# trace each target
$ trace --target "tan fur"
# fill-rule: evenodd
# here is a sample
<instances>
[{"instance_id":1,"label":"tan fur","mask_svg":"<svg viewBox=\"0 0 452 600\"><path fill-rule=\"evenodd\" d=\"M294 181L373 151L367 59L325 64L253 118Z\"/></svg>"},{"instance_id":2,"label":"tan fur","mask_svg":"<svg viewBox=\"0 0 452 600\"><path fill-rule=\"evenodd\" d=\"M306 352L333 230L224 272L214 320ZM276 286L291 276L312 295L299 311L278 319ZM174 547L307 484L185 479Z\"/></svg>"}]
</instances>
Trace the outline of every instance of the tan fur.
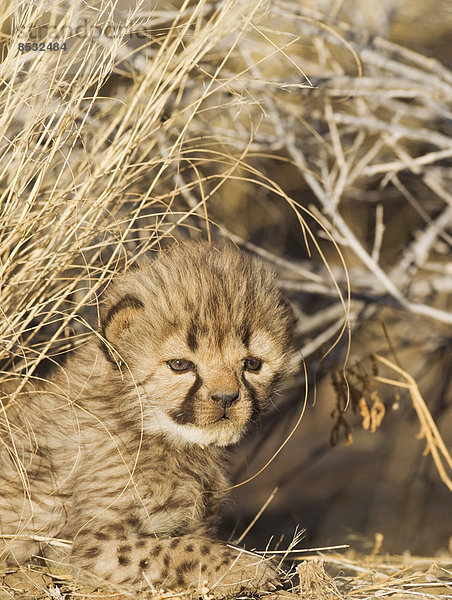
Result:
<instances>
[{"instance_id":1,"label":"tan fur","mask_svg":"<svg viewBox=\"0 0 452 600\"><path fill-rule=\"evenodd\" d=\"M235 443L267 407L279 381L292 372L294 316L275 285L274 273L256 259L228 247L217 247L193 242L165 253L120 277L108 288L102 308L102 331L74 353L63 366L56 368L47 381L36 381L16 395L17 379L4 385L0 399L0 528L2 535L20 534L16 539L0 541L0 551L7 562L24 561L34 554L57 557L45 544L24 539L29 534L74 539L70 556L59 556L81 574L92 574L117 583L151 583L157 586L180 588L207 583L221 593L267 584L275 580L275 571L268 563L257 561L254 555L240 554L212 538L226 486L224 446Z\"/></svg>"}]
</instances>

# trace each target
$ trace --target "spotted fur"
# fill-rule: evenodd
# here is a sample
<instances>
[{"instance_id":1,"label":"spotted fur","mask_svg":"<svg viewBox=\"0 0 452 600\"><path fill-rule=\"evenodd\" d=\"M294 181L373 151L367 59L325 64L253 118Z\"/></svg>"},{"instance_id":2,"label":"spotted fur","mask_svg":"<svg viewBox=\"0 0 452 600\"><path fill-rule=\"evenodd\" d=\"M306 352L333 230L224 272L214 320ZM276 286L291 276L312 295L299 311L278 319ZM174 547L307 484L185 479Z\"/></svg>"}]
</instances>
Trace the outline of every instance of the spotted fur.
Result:
<instances>
[{"instance_id":1,"label":"spotted fur","mask_svg":"<svg viewBox=\"0 0 452 600\"><path fill-rule=\"evenodd\" d=\"M11 380L3 386L0 402L0 533L23 535L0 543L0 551L6 563L21 562L35 553L70 563L79 578L91 574L115 583L140 583L177 589L209 584L220 594L271 583L277 576L272 566L250 554L240 553L212 538L227 484L224 447L236 443L267 406L278 384L294 371L293 313L275 284L274 272L255 258L231 248L192 243L171 250L119 277L107 290L101 313L101 331L52 373L48 380L32 383L16 394L18 381ZM23 534L72 539L70 556L56 553L50 546L27 539Z\"/></svg>"}]
</instances>

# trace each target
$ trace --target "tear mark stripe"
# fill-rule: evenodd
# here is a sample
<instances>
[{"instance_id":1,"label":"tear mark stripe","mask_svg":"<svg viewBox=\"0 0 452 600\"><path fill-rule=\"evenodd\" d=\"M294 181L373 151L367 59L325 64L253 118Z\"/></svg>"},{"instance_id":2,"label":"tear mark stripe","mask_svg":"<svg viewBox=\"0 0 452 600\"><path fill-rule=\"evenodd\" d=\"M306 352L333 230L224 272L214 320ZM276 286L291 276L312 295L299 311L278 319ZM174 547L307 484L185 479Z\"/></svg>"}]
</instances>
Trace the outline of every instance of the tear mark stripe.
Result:
<instances>
[{"instance_id":1,"label":"tear mark stripe","mask_svg":"<svg viewBox=\"0 0 452 600\"><path fill-rule=\"evenodd\" d=\"M258 403L257 393L254 387L246 378L243 372L241 377L242 381L248 392L250 396L252 404L252 414L250 418L250 421L254 422L260 414L259 401Z\"/></svg>"},{"instance_id":2,"label":"tear mark stripe","mask_svg":"<svg viewBox=\"0 0 452 600\"><path fill-rule=\"evenodd\" d=\"M173 410L170 414L174 421L180 424L195 424L195 414L194 407L196 394L202 386L203 382L200 376L196 373L196 378L193 384L187 393L180 407Z\"/></svg>"}]
</instances>

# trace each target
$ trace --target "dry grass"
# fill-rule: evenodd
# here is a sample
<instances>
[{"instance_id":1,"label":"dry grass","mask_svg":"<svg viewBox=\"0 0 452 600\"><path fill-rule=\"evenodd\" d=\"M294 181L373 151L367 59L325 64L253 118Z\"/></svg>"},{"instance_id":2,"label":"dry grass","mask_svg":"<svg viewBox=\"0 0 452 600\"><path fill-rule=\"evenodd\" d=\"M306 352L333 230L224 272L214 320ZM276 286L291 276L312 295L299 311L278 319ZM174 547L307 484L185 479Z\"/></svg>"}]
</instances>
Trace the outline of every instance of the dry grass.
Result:
<instances>
[{"instance_id":1,"label":"dry grass","mask_svg":"<svg viewBox=\"0 0 452 600\"><path fill-rule=\"evenodd\" d=\"M409 397L414 408L420 425L418 439L425 439L424 456L431 454L436 468L443 483L452 491L452 458L414 378L399 366L382 356L376 354L371 357L372 375L368 371L365 360L358 364L346 367L345 374L336 369L332 371L332 384L336 394L336 405L332 415L335 421L331 434L331 445L336 445L342 430L344 434L346 446L353 443L352 428L344 415L347 410L349 404L354 412L360 414L362 421L362 428L373 433L381 426L386 413L383 392L376 386L376 382L390 385L394 389L401 389L409 391ZM395 371L403 380L381 376L378 369L382 365L388 368L392 376ZM395 402L400 403L400 394L396 391Z\"/></svg>"},{"instance_id":2,"label":"dry grass","mask_svg":"<svg viewBox=\"0 0 452 600\"><path fill-rule=\"evenodd\" d=\"M305 266L286 260L283 282L287 290L336 297L338 285L347 298L347 274L331 243L315 248L320 222L347 257L355 295L349 317L355 321L366 302L394 304L408 312L451 324L452 317L444 301L452 287L452 277L446 258L452 210L449 188L452 141L447 134L452 85L451 73L439 63L377 37L371 38L338 18L330 25L326 14L299 7L296 2L224 2L215 7L203 1L176 11L136 12L120 19L109 1L92 11L83 3L28 3L16 0L3 6L4 59L1 65L1 198L2 348L6 369L25 369L30 377L41 359L82 340L86 327L85 314L92 325L95 312L84 309L115 271L129 265L142 254L183 231L220 229L228 235L218 207L222 203L228 223L248 208L250 194L256 207L268 208L282 197L300 223L299 246L305 235L314 259ZM344 301L303 322L303 335L318 334L302 348L307 357L342 330ZM36 39L36 23L49 23L47 39L67 41L67 51L19 53L18 43ZM306 202L277 181L280 168L301 189L307 185L315 195ZM403 211L410 224L396 248L387 230ZM251 229L253 218L244 217L235 230ZM330 267L324 265L318 252L326 254ZM279 262L268 251L264 258ZM364 213L368 222L362 231Z\"/></svg>"},{"instance_id":3,"label":"dry grass","mask_svg":"<svg viewBox=\"0 0 452 600\"><path fill-rule=\"evenodd\" d=\"M97 324L97 297L116 272L128 267L143 254L184 236L227 236L278 267L282 286L293 298L299 317L299 332L304 359L335 353L342 365L349 352L349 333L378 315L382 306L393 310L392 319L427 323L416 342L432 355L444 347L452 320L452 271L449 260L452 230L452 140L451 134L452 72L439 61L391 41L390 5L382 3L370 13L357 2L299 2L295 0L237 0L185 2L176 8L161 2L153 12L145 5L122 13L114 2L3 0L0 4L0 250L1 290L0 353L2 378L16 371L26 379L44 376L46 368L62 354L79 345ZM417 576L397 571L401 565L379 563L378 568L338 559L343 568L362 570L363 575L344 584L350 597L415 593ZM18 43L66 41L67 50L18 52ZM52 591L50 574L39 574L42 597L62 597ZM393 34L408 43L411 38L396 10ZM3 586L5 597L21 595L5 578ZM342 579L331 588L330 597L343 597ZM403 346L406 338L392 330L394 346ZM448 10L444 3L431 1L431 11ZM431 587L422 597L436 597L436 582ZM429 447L432 452L439 446L437 438ZM406 384L415 395L414 379Z\"/></svg>"},{"instance_id":4,"label":"dry grass","mask_svg":"<svg viewBox=\"0 0 452 600\"><path fill-rule=\"evenodd\" d=\"M313 554L307 558L300 555L297 566L290 575L291 583L288 590L264 594L268 600L296 600L300 598L314 600L366 600L378 597L389 597L395 600L431 600L452 598L452 561L450 557L418 557L407 554L401 557L374 554L363 556L349 551L345 554L329 553ZM140 593L129 590L124 592L106 589L102 590L76 587L72 582L70 574L66 572L55 573L41 567L34 566L3 573L3 582L0 591L0 600L19 597L25 600L61 599L78 598L82 600L126 600L130 598L150 598L151 594L144 592ZM169 591L155 591L151 598L162 600L200 597L204 600L214 600L207 589L196 593L176 593Z\"/></svg>"}]
</instances>

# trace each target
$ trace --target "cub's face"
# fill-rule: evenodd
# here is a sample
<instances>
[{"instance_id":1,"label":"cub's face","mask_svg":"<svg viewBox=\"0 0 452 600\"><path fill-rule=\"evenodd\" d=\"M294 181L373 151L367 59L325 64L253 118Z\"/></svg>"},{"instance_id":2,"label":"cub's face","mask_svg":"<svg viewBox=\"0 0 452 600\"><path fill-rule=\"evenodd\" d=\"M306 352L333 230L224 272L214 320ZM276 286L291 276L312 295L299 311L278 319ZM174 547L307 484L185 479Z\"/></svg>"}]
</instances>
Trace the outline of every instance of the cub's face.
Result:
<instances>
[{"instance_id":1,"label":"cub's face","mask_svg":"<svg viewBox=\"0 0 452 600\"><path fill-rule=\"evenodd\" d=\"M189 245L167 254L118 280L103 315L103 334L111 349L105 351L114 368L120 368L129 389L140 399L146 428L150 431L163 432L182 441L204 445L215 444L222 446L237 442L249 426L269 404L279 382L294 370L293 328L294 320L290 309L275 286L273 273L258 261L237 251L198 243Z\"/></svg>"},{"instance_id":2,"label":"cub's face","mask_svg":"<svg viewBox=\"0 0 452 600\"><path fill-rule=\"evenodd\" d=\"M210 335L200 336L194 344L194 338L176 333L163 341L155 360L152 373L143 380L142 387L149 402L151 421L186 440L202 444L228 445L238 441L248 426L268 404L283 370L285 357L272 351L272 341L264 331L254 332L247 345L232 329L219 346Z\"/></svg>"}]
</instances>

